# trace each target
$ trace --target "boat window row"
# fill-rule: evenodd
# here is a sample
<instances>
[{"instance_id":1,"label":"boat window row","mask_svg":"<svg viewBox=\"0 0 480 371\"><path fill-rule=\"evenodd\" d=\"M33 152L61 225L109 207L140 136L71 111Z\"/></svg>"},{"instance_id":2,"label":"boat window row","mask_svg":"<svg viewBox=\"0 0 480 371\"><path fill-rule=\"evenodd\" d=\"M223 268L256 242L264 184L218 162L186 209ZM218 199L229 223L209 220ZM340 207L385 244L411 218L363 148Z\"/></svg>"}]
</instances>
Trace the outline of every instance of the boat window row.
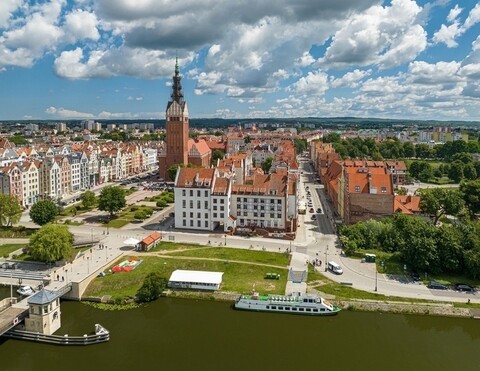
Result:
<instances>
[{"instance_id":1,"label":"boat window row","mask_svg":"<svg viewBox=\"0 0 480 371\"><path fill-rule=\"evenodd\" d=\"M266 309L279 310L293 311L304 312L314 312L318 313L319 312L323 312L327 310L323 308L317 309L319 308L310 308L294 307L272 306L267 305Z\"/></svg>"}]
</instances>

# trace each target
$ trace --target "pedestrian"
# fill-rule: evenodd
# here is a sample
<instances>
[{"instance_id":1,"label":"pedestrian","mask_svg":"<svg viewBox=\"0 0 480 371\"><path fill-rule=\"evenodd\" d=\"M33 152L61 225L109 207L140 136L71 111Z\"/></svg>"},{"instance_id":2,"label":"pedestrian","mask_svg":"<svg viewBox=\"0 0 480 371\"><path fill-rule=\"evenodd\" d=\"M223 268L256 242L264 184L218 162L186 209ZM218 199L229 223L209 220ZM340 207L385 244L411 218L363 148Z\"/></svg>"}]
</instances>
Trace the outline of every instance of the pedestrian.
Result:
<instances>
[{"instance_id":1,"label":"pedestrian","mask_svg":"<svg viewBox=\"0 0 480 371\"><path fill-rule=\"evenodd\" d=\"M62 276L62 282L64 282L64 276Z\"/></svg>"},{"instance_id":2,"label":"pedestrian","mask_svg":"<svg viewBox=\"0 0 480 371\"><path fill-rule=\"evenodd\" d=\"M57 273L57 281L59 281L59 277L60 277Z\"/></svg>"}]
</instances>

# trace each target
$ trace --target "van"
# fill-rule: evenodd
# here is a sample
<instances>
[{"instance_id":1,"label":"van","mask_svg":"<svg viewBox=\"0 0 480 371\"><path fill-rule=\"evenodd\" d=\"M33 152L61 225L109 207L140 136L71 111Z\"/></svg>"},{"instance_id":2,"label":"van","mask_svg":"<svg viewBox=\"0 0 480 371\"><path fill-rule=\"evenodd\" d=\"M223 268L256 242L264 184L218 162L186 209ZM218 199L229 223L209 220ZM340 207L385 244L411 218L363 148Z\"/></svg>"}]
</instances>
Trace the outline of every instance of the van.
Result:
<instances>
[{"instance_id":1,"label":"van","mask_svg":"<svg viewBox=\"0 0 480 371\"><path fill-rule=\"evenodd\" d=\"M343 274L343 270L342 270L341 266L336 263L332 261L329 262L327 267L331 272L339 275Z\"/></svg>"}]
</instances>

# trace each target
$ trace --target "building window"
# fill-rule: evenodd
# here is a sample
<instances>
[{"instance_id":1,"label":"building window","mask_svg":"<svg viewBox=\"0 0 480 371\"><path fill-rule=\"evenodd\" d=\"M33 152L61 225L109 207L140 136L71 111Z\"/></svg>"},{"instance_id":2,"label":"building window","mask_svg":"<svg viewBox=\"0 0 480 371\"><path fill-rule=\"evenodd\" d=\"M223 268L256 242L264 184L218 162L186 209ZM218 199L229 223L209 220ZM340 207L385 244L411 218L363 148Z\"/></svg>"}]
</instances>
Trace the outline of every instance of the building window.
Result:
<instances>
[{"instance_id":1,"label":"building window","mask_svg":"<svg viewBox=\"0 0 480 371\"><path fill-rule=\"evenodd\" d=\"M192 207L193 209L193 203L192 199L189 203L191 209Z\"/></svg>"},{"instance_id":2,"label":"building window","mask_svg":"<svg viewBox=\"0 0 480 371\"><path fill-rule=\"evenodd\" d=\"M182 203L182 207L185 208L186 208L186 200L183 200Z\"/></svg>"},{"instance_id":3,"label":"building window","mask_svg":"<svg viewBox=\"0 0 480 371\"><path fill-rule=\"evenodd\" d=\"M205 228L208 228L208 221L205 221Z\"/></svg>"},{"instance_id":4,"label":"building window","mask_svg":"<svg viewBox=\"0 0 480 371\"><path fill-rule=\"evenodd\" d=\"M208 213L205 213L204 216L205 219L208 219Z\"/></svg>"},{"instance_id":5,"label":"building window","mask_svg":"<svg viewBox=\"0 0 480 371\"><path fill-rule=\"evenodd\" d=\"M201 191L199 190L197 190L197 197L201 197Z\"/></svg>"},{"instance_id":6,"label":"building window","mask_svg":"<svg viewBox=\"0 0 480 371\"><path fill-rule=\"evenodd\" d=\"M197 201L197 209L201 209L201 201Z\"/></svg>"},{"instance_id":7,"label":"building window","mask_svg":"<svg viewBox=\"0 0 480 371\"><path fill-rule=\"evenodd\" d=\"M186 226L186 220L183 220L183 226Z\"/></svg>"},{"instance_id":8,"label":"building window","mask_svg":"<svg viewBox=\"0 0 480 371\"><path fill-rule=\"evenodd\" d=\"M356 185L355 188L355 192L360 193L360 186Z\"/></svg>"},{"instance_id":9,"label":"building window","mask_svg":"<svg viewBox=\"0 0 480 371\"><path fill-rule=\"evenodd\" d=\"M193 218L193 212L190 212L190 218Z\"/></svg>"},{"instance_id":10,"label":"building window","mask_svg":"<svg viewBox=\"0 0 480 371\"><path fill-rule=\"evenodd\" d=\"M226 203L224 201L226 200L222 199L220 201L221 205L222 204Z\"/></svg>"},{"instance_id":11,"label":"building window","mask_svg":"<svg viewBox=\"0 0 480 371\"><path fill-rule=\"evenodd\" d=\"M237 216L241 216L241 211L237 211Z\"/></svg>"},{"instance_id":12,"label":"building window","mask_svg":"<svg viewBox=\"0 0 480 371\"><path fill-rule=\"evenodd\" d=\"M206 209L210 208L208 206L208 201L205 201L204 204L204 208Z\"/></svg>"},{"instance_id":13,"label":"building window","mask_svg":"<svg viewBox=\"0 0 480 371\"><path fill-rule=\"evenodd\" d=\"M186 218L186 212L183 212L183 218Z\"/></svg>"},{"instance_id":14,"label":"building window","mask_svg":"<svg viewBox=\"0 0 480 371\"><path fill-rule=\"evenodd\" d=\"M190 220L190 227L193 227L193 220Z\"/></svg>"},{"instance_id":15,"label":"building window","mask_svg":"<svg viewBox=\"0 0 480 371\"><path fill-rule=\"evenodd\" d=\"M224 213L220 213L220 218L223 219L224 217Z\"/></svg>"},{"instance_id":16,"label":"building window","mask_svg":"<svg viewBox=\"0 0 480 371\"><path fill-rule=\"evenodd\" d=\"M386 191L386 187L381 187L381 193L386 193L387 189Z\"/></svg>"},{"instance_id":17,"label":"building window","mask_svg":"<svg viewBox=\"0 0 480 371\"><path fill-rule=\"evenodd\" d=\"M215 204L217 203L217 199L215 197L213 200L214 205Z\"/></svg>"},{"instance_id":18,"label":"building window","mask_svg":"<svg viewBox=\"0 0 480 371\"><path fill-rule=\"evenodd\" d=\"M248 216L248 214L245 210L243 213L243 216Z\"/></svg>"},{"instance_id":19,"label":"building window","mask_svg":"<svg viewBox=\"0 0 480 371\"><path fill-rule=\"evenodd\" d=\"M217 218L217 213L213 213L213 218ZM238 214L238 213L237 212L237 214Z\"/></svg>"},{"instance_id":20,"label":"building window","mask_svg":"<svg viewBox=\"0 0 480 371\"><path fill-rule=\"evenodd\" d=\"M277 214L277 218L281 218L281 214Z\"/></svg>"},{"instance_id":21,"label":"building window","mask_svg":"<svg viewBox=\"0 0 480 371\"><path fill-rule=\"evenodd\" d=\"M208 192L206 189L204 192L204 196L207 197L208 197Z\"/></svg>"},{"instance_id":22,"label":"building window","mask_svg":"<svg viewBox=\"0 0 480 371\"><path fill-rule=\"evenodd\" d=\"M224 206L221 206L220 209L220 211L224 211Z\"/></svg>"},{"instance_id":23,"label":"building window","mask_svg":"<svg viewBox=\"0 0 480 371\"><path fill-rule=\"evenodd\" d=\"M186 196L186 190L182 190L182 196Z\"/></svg>"},{"instance_id":24,"label":"building window","mask_svg":"<svg viewBox=\"0 0 480 371\"><path fill-rule=\"evenodd\" d=\"M201 214L199 211L197 214L197 218L200 219L201 218Z\"/></svg>"},{"instance_id":25,"label":"building window","mask_svg":"<svg viewBox=\"0 0 480 371\"><path fill-rule=\"evenodd\" d=\"M217 211L215 210L217 210L217 206L213 206L213 210Z\"/></svg>"},{"instance_id":26,"label":"building window","mask_svg":"<svg viewBox=\"0 0 480 371\"><path fill-rule=\"evenodd\" d=\"M270 218L274 218L275 216L275 214L274 213L270 213Z\"/></svg>"},{"instance_id":27,"label":"building window","mask_svg":"<svg viewBox=\"0 0 480 371\"><path fill-rule=\"evenodd\" d=\"M197 220L197 227L201 227L201 220Z\"/></svg>"},{"instance_id":28,"label":"building window","mask_svg":"<svg viewBox=\"0 0 480 371\"><path fill-rule=\"evenodd\" d=\"M190 196L193 197L193 190L190 190Z\"/></svg>"}]
</instances>

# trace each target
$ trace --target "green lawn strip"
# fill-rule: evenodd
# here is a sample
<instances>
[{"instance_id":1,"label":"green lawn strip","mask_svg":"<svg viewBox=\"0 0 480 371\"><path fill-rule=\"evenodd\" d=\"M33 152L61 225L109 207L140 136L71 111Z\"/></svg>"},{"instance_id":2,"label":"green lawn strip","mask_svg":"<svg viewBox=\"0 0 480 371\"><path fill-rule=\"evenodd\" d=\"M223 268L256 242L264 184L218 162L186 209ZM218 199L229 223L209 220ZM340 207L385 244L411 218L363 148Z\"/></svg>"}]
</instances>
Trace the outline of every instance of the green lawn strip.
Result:
<instances>
[{"instance_id":1,"label":"green lawn strip","mask_svg":"<svg viewBox=\"0 0 480 371\"><path fill-rule=\"evenodd\" d=\"M106 224L103 225L113 228L121 228L126 225L130 223L130 220L120 219L115 219L111 220Z\"/></svg>"},{"instance_id":2,"label":"green lawn strip","mask_svg":"<svg viewBox=\"0 0 480 371\"><path fill-rule=\"evenodd\" d=\"M113 299L121 299L134 296L143 283L145 276L151 272L157 272L168 280L172 272L177 269L190 270L215 271L224 272L223 279L223 283L220 291L233 292L239 293L251 291L254 284L257 291L264 293L283 294L286 286L287 273L286 269L266 267L261 266L220 261L175 259L171 258L166 259L159 257L144 256L142 263L134 270L130 272L109 274L104 277L98 277L90 283L86 291L85 296L91 296L100 297L104 295L111 295ZM268 280L264 279L266 272L280 274L280 280ZM126 257L116 262L116 264L126 259Z\"/></svg>"},{"instance_id":3,"label":"green lawn strip","mask_svg":"<svg viewBox=\"0 0 480 371\"><path fill-rule=\"evenodd\" d=\"M215 258L227 260L248 261L257 263L268 264L287 267L288 263L288 256L282 253L267 252L250 250L215 247L209 247L211 248L185 251L181 251L169 253L172 256L184 256L208 258Z\"/></svg>"},{"instance_id":4,"label":"green lawn strip","mask_svg":"<svg viewBox=\"0 0 480 371\"><path fill-rule=\"evenodd\" d=\"M437 274L433 275L428 275L428 280L431 281L435 281L445 285L453 285L457 283L461 283L470 285L474 287L480 287L480 280L467 277L459 275L447 274Z\"/></svg>"},{"instance_id":5,"label":"green lawn strip","mask_svg":"<svg viewBox=\"0 0 480 371\"><path fill-rule=\"evenodd\" d=\"M206 246L205 245L195 244L191 244L177 243L165 241L161 241L158 245L149 250L149 252L156 252L169 251L182 250L189 249L206 248Z\"/></svg>"},{"instance_id":6,"label":"green lawn strip","mask_svg":"<svg viewBox=\"0 0 480 371\"><path fill-rule=\"evenodd\" d=\"M0 256L5 257L17 250L21 249L27 245L25 244L2 244L4 245L0 245Z\"/></svg>"},{"instance_id":7,"label":"green lawn strip","mask_svg":"<svg viewBox=\"0 0 480 371\"><path fill-rule=\"evenodd\" d=\"M63 210L57 218L58 219L64 218L65 217L79 215L93 210L93 208L84 208L81 204L77 204L75 205L71 205L66 207L65 206Z\"/></svg>"}]
</instances>

